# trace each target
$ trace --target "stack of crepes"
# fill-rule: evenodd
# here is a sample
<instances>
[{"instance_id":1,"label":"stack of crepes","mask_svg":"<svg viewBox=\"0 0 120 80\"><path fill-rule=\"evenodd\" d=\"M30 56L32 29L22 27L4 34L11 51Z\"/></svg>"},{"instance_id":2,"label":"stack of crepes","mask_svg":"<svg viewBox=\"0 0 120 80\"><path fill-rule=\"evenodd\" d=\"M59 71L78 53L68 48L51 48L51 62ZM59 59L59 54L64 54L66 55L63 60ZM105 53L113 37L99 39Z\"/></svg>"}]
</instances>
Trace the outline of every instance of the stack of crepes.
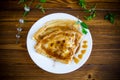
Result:
<instances>
[{"instance_id":1,"label":"stack of crepes","mask_svg":"<svg viewBox=\"0 0 120 80\"><path fill-rule=\"evenodd\" d=\"M82 38L82 34L81 33L78 29L79 29L80 25L76 26L76 21L72 20L64 19L66 20L59 19L57 20L53 20L46 22L44 26L42 27L36 32L35 33L33 37L34 41L35 39L37 43L35 46L35 48L36 52L37 52L45 56L47 56L47 57L59 62L67 64L71 62L79 47L81 38Z\"/></svg>"}]
</instances>

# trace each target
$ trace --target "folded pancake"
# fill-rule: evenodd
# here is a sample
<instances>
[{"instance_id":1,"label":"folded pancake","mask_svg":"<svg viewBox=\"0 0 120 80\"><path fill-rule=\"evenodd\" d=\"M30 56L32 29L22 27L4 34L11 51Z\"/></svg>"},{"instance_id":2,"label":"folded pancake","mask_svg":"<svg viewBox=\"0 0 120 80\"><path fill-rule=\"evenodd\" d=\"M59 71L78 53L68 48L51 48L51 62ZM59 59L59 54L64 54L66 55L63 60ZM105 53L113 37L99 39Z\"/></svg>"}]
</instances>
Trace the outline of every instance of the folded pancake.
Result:
<instances>
[{"instance_id":1,"label":"folded pancake","mask_svg":"<svg viewBox=\"0 0 120 80\"><path fill-rule=\"evenodd\" d=\"M61 62L67 64L71 62L76 51L80 44L80 39L82 38L82 34L73 26L75 23L75 21L71 20L53 20L48 22L34 34L33 39L35 39L37 41L37 45L36 43L35 48L36 52L37 52L48 57L53 59L53 60Z\"/></svg>"},{"instance_id":2,"label":"folded pancake","mask_svg":"<svg viewBox=\"0 0 120 80\"><path fill-rule=\"evenodd\" d=\"M76 23L74 20L64 19L66 20L59 19L57 20L52 20L45 23L45 25L36 32L33 37L34 40L39 41L45 36L53 32L66 30L70 30L68 29L79 31L75 29L76 28L72 26Z\"/></svg>"}]
</instances>

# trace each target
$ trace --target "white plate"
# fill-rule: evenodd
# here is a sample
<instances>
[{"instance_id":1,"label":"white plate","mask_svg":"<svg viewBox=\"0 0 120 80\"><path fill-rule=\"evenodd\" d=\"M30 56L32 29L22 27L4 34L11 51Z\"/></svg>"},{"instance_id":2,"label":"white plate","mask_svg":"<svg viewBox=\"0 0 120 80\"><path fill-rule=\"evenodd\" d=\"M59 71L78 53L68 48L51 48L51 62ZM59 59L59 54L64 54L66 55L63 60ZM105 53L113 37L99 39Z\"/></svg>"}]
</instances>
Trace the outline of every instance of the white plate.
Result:
<instances>
[{"instance_id":1,"label":"white plate","mask_svg":"<svg viewBox=\"0 0 120 80\"><path fill-rule=\"evenodd\" d=\"M73 60L72 63L68 64L63 64L59 62L55 62L51 59L39 54L35 51L34 46L36 43L32 38L35 32L48 21L56 19L70 19L78 21L77 20L79 19L69 14L63 13L52 13L54 14L50 14L40 19L35 23L34 23L29 32L27 36L27 47L29 54L31 58L37 66L46 71L57 74L62 74L71 72L78 69L79 68L86 62L90 55L92 48L92 40L91 35L89 30L88 29L88 33L83 39L83 40L87 40L88 42L88 47L86 51L86 52L83 57L77 65Z\"/></svg>"}]
</instances>

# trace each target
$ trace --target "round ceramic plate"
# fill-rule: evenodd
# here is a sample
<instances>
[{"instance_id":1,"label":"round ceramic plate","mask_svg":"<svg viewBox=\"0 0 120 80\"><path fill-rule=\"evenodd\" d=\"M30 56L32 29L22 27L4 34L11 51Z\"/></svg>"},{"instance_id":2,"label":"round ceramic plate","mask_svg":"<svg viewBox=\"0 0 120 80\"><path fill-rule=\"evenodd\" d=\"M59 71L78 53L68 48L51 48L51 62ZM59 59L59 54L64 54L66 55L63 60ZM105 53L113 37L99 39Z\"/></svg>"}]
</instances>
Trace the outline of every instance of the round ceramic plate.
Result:
<instances>
[{"instance_id":1,"label":"round ceramic plate","mask_svg":"<svg viewBox=\"0 0 120 80\"><path fill-rule=\"evenodd\" d=\"M29 32L27 36L27 47L29 54L31 58L37 66L46 71L49 72L57 74L63 74L71 72L78 69L86 62L90 55L92 48L92 40L91 35L89 29L87 35L84 36L81 42L85 40L89 41L88 42L88 44L87 42L88 46L86 50L86 52L82 58L77 64L73 61L69 64L65 64L58 62L53 61L52 59L48 58L47 57L40 54L35 51L34 47L36 43L35 40L32 39L33 36L35 32L39 29L48 21L58 19L69 19L78 21L77 20L79 19L69 14L63 13L52 13L54 14L50 14L44 17L39 19L38 21L34 23Z\"/></svg>"}]
</instances>

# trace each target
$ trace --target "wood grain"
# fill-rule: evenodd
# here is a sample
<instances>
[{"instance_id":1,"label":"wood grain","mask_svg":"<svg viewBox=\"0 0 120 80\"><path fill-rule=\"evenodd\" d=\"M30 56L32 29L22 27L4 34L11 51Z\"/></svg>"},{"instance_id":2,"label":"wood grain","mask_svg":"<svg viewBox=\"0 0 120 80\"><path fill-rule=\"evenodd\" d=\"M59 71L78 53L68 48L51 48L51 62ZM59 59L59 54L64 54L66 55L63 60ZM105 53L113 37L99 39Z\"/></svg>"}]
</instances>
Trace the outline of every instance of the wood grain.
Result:
<instances>
[{"instance_id":1,"label":"wood grain","mask_svg":"<svg viewBox=\"0 0 120 80\"><path fill-rule=\"evenodd\" d=\"M48 0L45 4L41 4L43 5L45 9L49 10L52 9L52 10L57 9L74 9L83 10L78 4L78 0ZM120 1L118 0L92 0L94 1L90 0L86 0L87 4L87 8L90 8L92 5L97 4L97 5L96 9L99 10L119 10L120 8L119 3L120 5ZM22 10L20 9L24 10L23 9L24 4L19 4L21 5L15 4L19 2L18 1L14 1L14 0L13 1L9 0L7 3L8 3L6 8L6 5L2 5L2 4L6 4L6 2L7 1L1 1L0 6L2 11L3 10L7 10L11 9L16 10ZM36 0L34 0L33 4L31 6L32 9L35 9L36 4L40 3ZM29 2L25 3L28 4L29 4Z\"/></svg>"},{"instance_id":2,"label":"wood grain","mask_svg":"<svg viewBox=\"0 0 120 80\"><path fill-rule=\"evenodd\" d=\"M86 0L87 4L87 8L89 8L96 3L97 5L96 9L97 11L96 17L92 20L89 21L85 20L83 16L87 15L83 10L78 4L78 0L47 0L47 2L41 5L45 6L46 12L45 14L41 13L38 9L35 8L35 6L38 2L39 1L35 0L31 6L31 12L25 17L26 23L22 26L23 30L21 33L20 43L16 45L16 38L15 36L17 32L16 28L19 26L18 20L20 19L24 11L23 7L24 5L23 4L17 5L18 1L14 0L1 0L0 3L0 80L120 80L120 69L119 71L120 63L120 5L120 0ZM39 19L44 16L48 14L54 13L57 12L61 12L68 13L77 17L77 16L88 25L92 35L93 41L93 47L91 55L87 62L80 68L77 70L73 72L66 74L59 75L57 74L52 74L45 71L36 66L34 62L31 59L28 53L26 45L26 40L28 32L33 24ZM112 25L109 21L104 20L104 16L109 12L113 12L112 13L116 14L115 21L114 25L113 23ZM29 2L25 3L28 4Z\"/></svg>"}]
</instances>

